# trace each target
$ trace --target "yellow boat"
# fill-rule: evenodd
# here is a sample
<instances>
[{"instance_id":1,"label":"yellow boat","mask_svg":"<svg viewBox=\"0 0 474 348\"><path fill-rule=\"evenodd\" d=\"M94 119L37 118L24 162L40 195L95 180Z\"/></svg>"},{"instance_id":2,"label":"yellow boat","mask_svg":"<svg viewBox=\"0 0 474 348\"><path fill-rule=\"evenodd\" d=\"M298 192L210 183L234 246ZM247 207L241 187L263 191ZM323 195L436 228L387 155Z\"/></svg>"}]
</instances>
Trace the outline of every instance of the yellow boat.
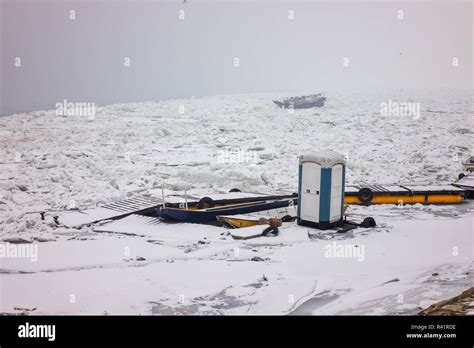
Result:
<instances>
[{"instance_id":1,"label":"yellow boat","mask_svg":"<svg viewBox=\"0 0 474 348\"><path fill-rule=\"evenodd\" d=\"M292 221L296 216L296 210L294 206L288 206L290 207L285 207L266 211L262 211L257 213L243 214L233 215L221 215L217 216L217 220L232 228L240 228L249 227L261 224L265 224L267 220L271 218L275 218L282 219L283 222Z\"/></svg>"}]
</instances>

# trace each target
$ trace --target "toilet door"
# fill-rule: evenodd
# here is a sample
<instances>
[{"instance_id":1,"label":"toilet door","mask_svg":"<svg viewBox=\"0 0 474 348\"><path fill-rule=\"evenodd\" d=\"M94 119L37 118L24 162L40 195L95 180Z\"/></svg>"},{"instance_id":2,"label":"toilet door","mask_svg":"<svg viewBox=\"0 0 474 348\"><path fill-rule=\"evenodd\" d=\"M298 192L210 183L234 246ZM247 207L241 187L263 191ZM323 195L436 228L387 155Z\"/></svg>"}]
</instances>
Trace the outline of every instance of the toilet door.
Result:
<instances>
[{"instance_id":1,"label":"toilet door","mask_svg":"<svg viewBox=\"0 0 474 348\"><path fill-rule=\"evenodd\" d=\"M330 215L330 221L333 222L338 220L341 218L342 198L342 191L343 187L342 182L343 169L342 165L338 164L332 168L331 184L331 192Z\"/></svg>"},{"instance_id":2,"label":"toilet door","mask_svg":"<svg viewBox=\"0 0 474 348\"><path fill-rule=\"evenodd\" d=\"M300 219L313 222L319 222L319 214L320 192L320 185L321 167L319 164L308 162L302 164L301 196Z\"/></svg>"}]
</instances>

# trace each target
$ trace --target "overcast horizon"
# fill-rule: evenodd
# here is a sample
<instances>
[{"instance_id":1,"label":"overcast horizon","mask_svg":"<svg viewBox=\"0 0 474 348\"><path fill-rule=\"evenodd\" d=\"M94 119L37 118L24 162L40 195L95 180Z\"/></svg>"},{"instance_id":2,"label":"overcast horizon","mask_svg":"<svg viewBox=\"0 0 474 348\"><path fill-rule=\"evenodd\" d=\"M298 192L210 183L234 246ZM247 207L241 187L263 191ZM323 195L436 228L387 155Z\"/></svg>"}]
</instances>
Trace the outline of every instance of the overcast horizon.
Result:
<instances>
[{"instance_id":1,"label":"overcast horizon","mask_svg":"<svg viewBox=\"0 0 474 348\"><path fill-rule=\"evenodd\" d=\"M0 115L50 109L63 100L104 104L228 94L281 92L303 90L319 91L357 89L455 89L472 90L473 6L471 1L439 2L371 2L243 1L127 1L104 2L100 1L23 1L1 0L1 28Z\"/></svg>"}]
</instances>

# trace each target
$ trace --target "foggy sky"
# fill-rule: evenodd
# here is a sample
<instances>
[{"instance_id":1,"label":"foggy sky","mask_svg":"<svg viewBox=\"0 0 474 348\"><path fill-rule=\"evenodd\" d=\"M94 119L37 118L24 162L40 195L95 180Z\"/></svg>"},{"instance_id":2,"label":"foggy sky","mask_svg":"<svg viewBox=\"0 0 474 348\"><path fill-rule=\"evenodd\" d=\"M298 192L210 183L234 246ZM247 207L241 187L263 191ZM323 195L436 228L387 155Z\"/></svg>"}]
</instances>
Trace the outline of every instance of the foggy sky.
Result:
<instances>
[{"instance_id":1,"label":"foggy sky","mask_svg":"<svg viewBox=\"0 0 474 348\"><path fill-rule=\"evenodd\" d=\"M344 1L329 2L313 1L203 1L189 0L184 4L180 1L85 1L1 0L1 42L0 115L51 108L65 99L76 102L94 102L99 105L120 102L153 100L222 94L306 90L318 91L366 88L436 88L465 89L472 88L473 1L416 2ZM124 57L131 57L131 67L124 67ZM459 57L459 67L453 68L452 57ZM76 10L76 20L69 19L70 10ZM294 20L288 20L288 10L294 10ZM15 67L15 57L21 57L21 67ZM349 57L349 67L343 67L343 57ZM397 19L399 9L404 11L404 20ZM238 56L240 67L235 68L233 58ZM186 12L183 20L178 18L181 8Z\"/></svg>"}]
</instances>

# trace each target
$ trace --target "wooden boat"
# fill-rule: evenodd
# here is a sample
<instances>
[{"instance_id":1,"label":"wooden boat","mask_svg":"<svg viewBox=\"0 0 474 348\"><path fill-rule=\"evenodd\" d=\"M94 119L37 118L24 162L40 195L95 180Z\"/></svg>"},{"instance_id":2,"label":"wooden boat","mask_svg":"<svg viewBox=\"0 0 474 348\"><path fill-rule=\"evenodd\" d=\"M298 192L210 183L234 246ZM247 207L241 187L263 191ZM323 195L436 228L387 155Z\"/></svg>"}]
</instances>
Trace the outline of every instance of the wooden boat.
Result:
<instances>
[{"instance_id":1,"label":"wooden boat","mask_svg":"<svg viewBox=\"0 0 474 348\"><path fill-rule=\"evenodd\" d=\"M286 207L265 211L261 211L257 213L244 214L230 215L221 215L217 216L217 220L232 228L241 228L254 226L259 224L262 218L263 219L267 220L271 218L278 218L283 220L283 222L292 221L296 216L296 209L291 205Z\"/></svg>"},{"instance_id":2,"label":"wooden boat","mask_svg":"<svg viewBox=\"0 0 474 348\"><path fill-rule=\"evenodd\" d=\"M192 207L184 208L179 208L163 207L156 209L156 214L164 219L190 223L209 223L218 222L217 216L221 215L232 216L230 215L244 214L286 207L292 204L296 204L297 199L293 197L289 199L271 200L262 200L254 202L228 204L220 206L201 209L197 209Z\"/></svg>"}]
</instances>

